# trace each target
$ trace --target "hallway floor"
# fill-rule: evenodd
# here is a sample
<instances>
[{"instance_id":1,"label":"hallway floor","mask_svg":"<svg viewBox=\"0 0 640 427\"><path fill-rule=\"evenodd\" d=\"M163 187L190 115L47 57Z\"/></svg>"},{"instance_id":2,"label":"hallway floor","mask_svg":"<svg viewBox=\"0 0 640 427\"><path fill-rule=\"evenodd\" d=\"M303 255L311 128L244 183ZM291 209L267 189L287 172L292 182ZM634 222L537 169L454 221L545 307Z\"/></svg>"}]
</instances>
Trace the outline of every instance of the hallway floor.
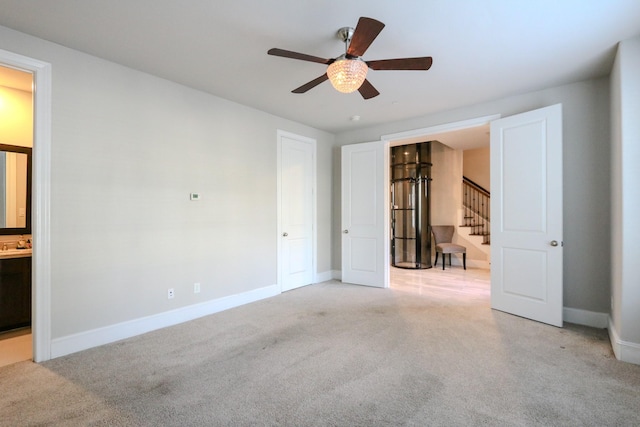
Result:
<instances>
[{"instance_id":1,"label":"hallway floor","mask_svg":"<svg viewBox=\"0 0 640 427\"><path fill-rule=\"evenodd\" d=\"M0 334L0 366L6 366L18 362L32 359L32 336L30 327L8 332Z\"/></svg>"},{"instance_id":2,"label":"hallway floor","mask_svg":"<svg viewBox=\"0 0 640 427\"><path fill-rule=\"evenodd\" d=\"M467 268L467 270L457 266L451 267L447 266L446 270L434 267L430 269L414 270L391 267L390 276L390 287L395 290L414 293L431 297L436 301L478 301L482 300L490 303L490 270L477 268Z\"/></svg>"}]
</instances>

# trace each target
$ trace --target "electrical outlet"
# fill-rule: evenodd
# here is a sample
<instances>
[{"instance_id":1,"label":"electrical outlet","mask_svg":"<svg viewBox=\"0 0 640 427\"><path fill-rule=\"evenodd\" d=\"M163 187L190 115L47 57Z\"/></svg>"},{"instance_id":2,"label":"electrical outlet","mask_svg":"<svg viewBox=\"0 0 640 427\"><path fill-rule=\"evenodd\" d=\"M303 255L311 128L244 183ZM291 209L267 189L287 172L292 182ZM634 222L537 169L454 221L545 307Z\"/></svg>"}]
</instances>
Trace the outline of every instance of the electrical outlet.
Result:
<instances>
[{"instance_id":1,"label":"electrical outlet","mask_svg":"<svg viewBox=\"0 0 640 427\"><path fill-rule=\"evenodd\" d=\"M168 290L168 299L173 299L174 297L174 290L175 289L171 288L169 289Z\"/></svg>"},{"instance_id":2,"label":"electrical outlet","mask_svg":"<svg viewBox=\"0 0 640 427\"><path fill-rule=\"evenodd\" d=\"M194 283L194 293L200 293L200 283Z\"/></svg>"}]
</instances>

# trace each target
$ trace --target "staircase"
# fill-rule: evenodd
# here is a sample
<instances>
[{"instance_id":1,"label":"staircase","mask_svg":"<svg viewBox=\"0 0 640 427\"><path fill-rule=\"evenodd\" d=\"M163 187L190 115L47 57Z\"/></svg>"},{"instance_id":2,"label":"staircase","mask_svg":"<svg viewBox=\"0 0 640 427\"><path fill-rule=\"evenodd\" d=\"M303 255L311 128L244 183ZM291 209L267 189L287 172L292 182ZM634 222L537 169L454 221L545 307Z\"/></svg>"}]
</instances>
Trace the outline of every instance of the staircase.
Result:
<instances>
[{"instance_id":1,"label":"staircase","mask_svg":"<svg viewBox=\"0 0 640 427\"><path fill-rule=\"evenodd\" d=\"M468 178L463 177L463 193L462 208L463 222L460 226L468 229L469 236L480 236L482 245L490 245L490 193L485 189Z\"/></svg>"}]
</instances>

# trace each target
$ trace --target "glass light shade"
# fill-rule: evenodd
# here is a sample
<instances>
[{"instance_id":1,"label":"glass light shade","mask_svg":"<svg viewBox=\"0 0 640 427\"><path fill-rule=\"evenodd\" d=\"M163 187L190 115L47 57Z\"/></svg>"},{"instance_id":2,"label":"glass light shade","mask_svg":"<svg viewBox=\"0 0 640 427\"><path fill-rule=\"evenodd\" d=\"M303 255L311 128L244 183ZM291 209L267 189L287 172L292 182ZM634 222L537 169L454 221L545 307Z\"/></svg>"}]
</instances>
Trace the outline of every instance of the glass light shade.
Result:
<instances>
[{"instance_id":1,"label":"glass light shade","mask_svg":"<svg viewBox=\"0 0 640 427\"><path fill-rule=\"evenodd\" d=\"M367 74L368 68L367 64L363 61L359 59L347 59L343 57L338 59L327 67L327 72L328 78L335 89L343 93L350 93L355 91L361 86L365 79Z\"/></svg>"}]
</instances>

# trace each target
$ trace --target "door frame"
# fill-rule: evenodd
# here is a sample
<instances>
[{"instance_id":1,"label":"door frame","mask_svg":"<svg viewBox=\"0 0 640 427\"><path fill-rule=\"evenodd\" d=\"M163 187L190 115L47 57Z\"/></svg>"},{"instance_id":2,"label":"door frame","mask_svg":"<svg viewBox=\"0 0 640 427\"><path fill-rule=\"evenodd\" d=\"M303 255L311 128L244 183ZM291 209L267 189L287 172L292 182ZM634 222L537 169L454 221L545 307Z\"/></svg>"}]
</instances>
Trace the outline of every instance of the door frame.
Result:
<instances>
[{"instance_id":1,"label":"door frame","mask_svg":"<svg viewBox=\"0 0 640 427\"><path fill-rule=\"evenodd\" d=\"M384 135L380 137L381 141L385 144L384 168L388 171L390 167L390 156L389 151L391 147L421 142L425 142L430 136L443 133L489 125L491 121L502 118L502 114L494 114L470 119L431 126L407 131ZM386 202L385 206L386 224L390 224L389 213L389 203L390 183L388 179L385 182L385 192ZM385 253L390 254L390 226L385 227ZM385 287L389 287L389 275L387 275Z\"/></svg>"},{"instance_id":2,"label":"door frame","mask_svg":"<svg viewBox=\"0 0 640 427\"><path fill-rule=\"evenodd\" d=\"M312 211L311 215L312 227L312 283L317 283L317 197L317 140L309 137L278 129L277 132L277 233L276 237L277 245L277 282L280 293L282 291L282 262L283 258L282 253L282 214L281 210L282 194L282 161L281 157L282 153L282 138L286 137L312 146L312 154L313 158L312 165Z\"/></svg>"},{"instance_id":3,"label":"door frame","mask_svg":"<svg viewBox=\"0 0 640 427\"><path fill-rule=\"evenodd\" d=\"M32 231L34 244L32 258L32 319L33 361L38 362L49 360L51 356L51 233L50 225L51 181L51 147L52 137L51 132L52 76L51 64L11 52L0 49L0 64L32 73L34 85L33 98L33 130Z\"/></svg>"}]
</instances>

